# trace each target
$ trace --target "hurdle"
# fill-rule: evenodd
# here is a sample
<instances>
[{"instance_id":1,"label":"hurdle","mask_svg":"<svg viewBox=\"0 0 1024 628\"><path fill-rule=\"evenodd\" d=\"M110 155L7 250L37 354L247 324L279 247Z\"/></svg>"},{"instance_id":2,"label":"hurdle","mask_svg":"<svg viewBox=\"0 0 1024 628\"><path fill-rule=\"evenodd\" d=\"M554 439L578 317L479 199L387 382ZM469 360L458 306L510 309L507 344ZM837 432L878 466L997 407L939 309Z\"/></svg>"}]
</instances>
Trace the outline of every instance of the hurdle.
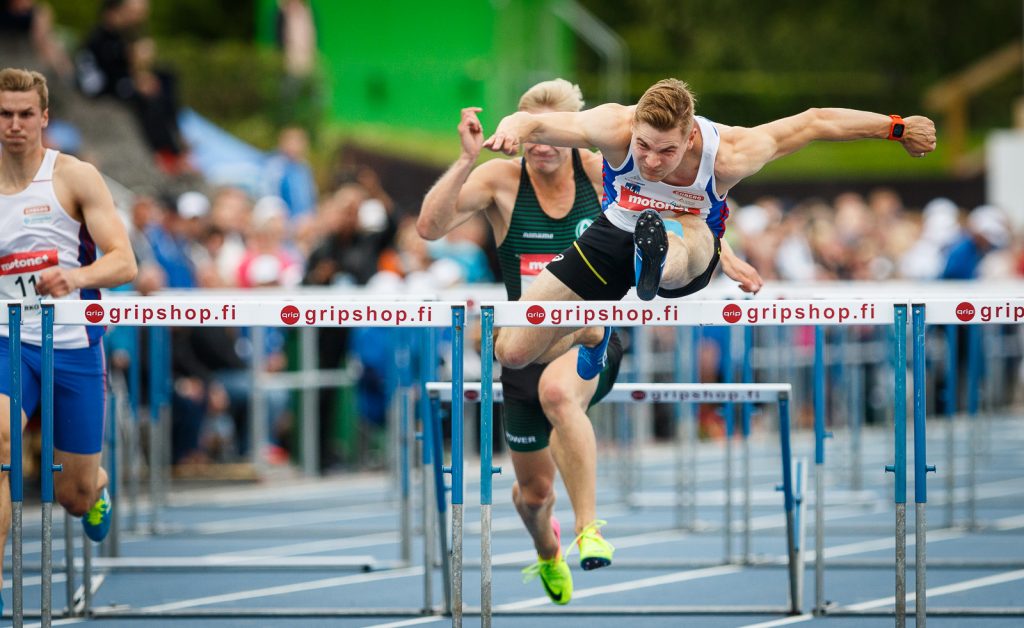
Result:
<instances>
[{"instance_id":1,"label":"hurdle","mask_svg":"<svg viewBox=\"0 0 1024 628\"><path fill-rule=\"evenodd\" d=\"M295 300L247 302L220 300L191 305L180 301L155 299L135 300L109 300L101 301L43 300L42 305L43 333L43 378L42 403L44 444L43 449L43 483L42 603L40 616L45 627L52 619L52 526L48 521L52 506L52 472L59 470L52 463L53 328L54 324L75 325L121 325L160 328L174 325L249 326L257 327L358 326L431 328L449 327L452 331L453 396L461 401L462 340L465 303L439 301L415 303L387 302L336 303ZM346 616L423 615L424 607L416 608L318 609L216 609L209 613L185 612L188 616ZM22 559L20 510L18 506L17 528L14 533L14 587L13 606L16 626L23 618ZM192 562L191 569L224 568L280 568L283 562L279 557L251 557L238 561ZM12 430L12 457L12 497L21 501L21 430ZM94 563L99 569L137 569L160 568L160 561L137 561L121 558L111 558ZM153 616L127 607L86 608L91 616ZM348 566L349 560L309 560L316 567ZM20 417L19 385L12 388L12 416ZM20 357L20 335L14 330L12 337L12 356ZM19 320L20 304L8 304L8 314L15 322ZM440 455L431 458L436 477L442 474ZM12 368L12 382L19 383L20 369ZM438 502L444 499L445 491L438 491ZM162 563L173 567L176 561L168 559ZM424 606L433 609L428 599ZM423 571L433 569L428 563Z\"/></svg>"},{"instance_id":2,"label":"hurdle","mask_svg":"<svg viewBox=\"0 0 1024 628\"><path fill-rule=\"evenodd\" d=\"M597 302L540 302L482 303L482 373L479 397L482 405L480 434L481 438L481 601L480 614L483 627L489 626L494 612L491 603L490 527L492 497L492 476L497 470L493 467L491 443L494 386L492 369L493 357L493 332L495 327L531 325L577 327L591 325L638 326L725 325L741 321L732 317L734 304L725 302L712 302L678 305L668 302ZM788 402L790 387L782 384L786 389L773 391L780 406L780 438L782 450L782 486L786 523L786 537L790 579L789 604L785 610L776 609L772 612L797 613L800 606L799 577L797 572L802 563L798 559L794 486L789 434ZM754 394L740 384L737 389L722 389L718 402L729 401L732 394ZM684 397L700 396L701 385L690 385ZM637 609L602 609L602 610L635 613Z\"/></svg>"}]
</instances>

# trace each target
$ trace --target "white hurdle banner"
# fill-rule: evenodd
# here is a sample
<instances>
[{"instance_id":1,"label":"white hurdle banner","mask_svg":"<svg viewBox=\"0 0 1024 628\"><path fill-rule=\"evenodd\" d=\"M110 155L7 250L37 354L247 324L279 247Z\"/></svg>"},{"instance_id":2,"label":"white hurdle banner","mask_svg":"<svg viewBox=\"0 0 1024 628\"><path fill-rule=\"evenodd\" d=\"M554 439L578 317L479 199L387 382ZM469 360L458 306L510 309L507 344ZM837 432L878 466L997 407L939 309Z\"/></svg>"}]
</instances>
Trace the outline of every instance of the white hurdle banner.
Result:
<instances>
[{"instance_id":1,"label":"white hurdle banner","mask_svg":"<svg viewBox=\"0 0 1024 628\"><path fill-rule=\"evenodd\" d=\"M782 396L791 394L791 384L711 384L689 383L619 383L614 385L606 396L602 398L602 402L625 403L760 403L777 402ZM428 393L443 402L451 401L451 384L446 382L428 382L426 386ZM481 400L481 382L465 382L463 394L465 402L476 403ZM492 383L493 402L500 403L504 401L502 384Z\"/></svg>"},{"instance_id":2,"label":"white hurdle banner","mask_svg":"<svg viewBox=\"0 0 1024 628\"><path fill-rule=\"evenodd\" d=\"M923 300L925 308L925 323L930 324L943 324L964 325L984 323L989 324L1017 324L1024 321L1024 298L1003 299L987 297L976 299L931 299ZM920 299L912 299L915 304L922 302Z\"/></svg>"},{"instance_id":3,"label":"white hurdle banner","mask_svg":"<svg viewBox=\"0 0 1024 628\"><path fill-rule=\"evenodd\" d=\"M525 327L646 326L785 325L886 325L894 322L893 306L908 304L905 299L886 298L873 300L806 299L773 301L741 300L699 301L695 302L660 300L646 302L618 301L484 302L481 307L494 307L494 327L513 326Z\"/></svg>"},{"instance_id":4,"label":"white hurdle banner","mask_svg":"<svg viewBox=\"0 0 1024 628\"><path fill-rule=\"evenodd\" d=\"M54 324L83 325L165 326L204 326L237 327L254 326L285 327L442 327L449 326L452 308L465 306L463 302L443 301L410 303L389 301L342 303L310 300L255 302L240 301L233 299L213 299L201 302L169 299L112 299L96 301L70 300L43 300L54 307Z\"/></svg>"}]
</instances>

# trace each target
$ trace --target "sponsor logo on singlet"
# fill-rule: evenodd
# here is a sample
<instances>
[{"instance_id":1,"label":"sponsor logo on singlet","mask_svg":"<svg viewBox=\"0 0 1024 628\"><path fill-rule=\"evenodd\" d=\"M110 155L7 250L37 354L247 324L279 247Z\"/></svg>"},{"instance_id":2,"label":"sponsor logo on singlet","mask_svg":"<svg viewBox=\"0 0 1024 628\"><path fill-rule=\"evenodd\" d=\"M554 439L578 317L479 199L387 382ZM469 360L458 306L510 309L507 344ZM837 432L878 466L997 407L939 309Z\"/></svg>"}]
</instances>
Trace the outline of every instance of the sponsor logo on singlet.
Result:
<instances>
[{"instance_id":1,"label":"sponsor logo on singlet","mask_svg":"<svg viewBox=\"0 0 1024 628\"><path fill-rule=\"evenodd\" d=\"M554 239L554 234L549 232L523 232L522 237L526 239L542 239L549 240Z\"/></svg>"},{"instance_id":2,"label":"sponsor logo on singlet","mask_svg":"<svg viewBox=\"0 0 1024 628\"><path fill-rule=\"evenodd\" d=\"M593 224L593 220L589 218L586 218L579 221L576 226L575 231L575 236L577 239Z\"/></svg>"},{"instance_id":3,"label":"sponsor logo on singlet","mask_svg":"<svg viewBox=\"0 0 1024 628\"><path fill-rule=\"evenodd\" d=\"M649 208L661 211L686 211L686 208L679 207L676 204L644 196L624 187L618 204L623 209L631 211L642 211Z\"/></svg>"},{"instance_id":4,"label":"sponsor logo on singlet","mask_svg":"<svg viewBox=\"0 0 1024 628\"><path fill-rule=\"evenodd\" d=\"M48 224L53 222L54 216L50 206L48 205L39 205L23 208L23 217L22 221L25 226L30 226L42 224Z\"/></svg>"},{"instance_id":5,"label":"sponsor logo on singlet","mask_svg":"<svg viewBox=\"0 0 1024 628\"><path fill-rule=\"evenodd\" d=\"M58 262L58 253L56 249L49 250L13 253L0 258L0 275L9 275L35 272L49 267L56 266Z\"/></svg>"},{"instance_id":6,"label":"sponsor logo on singlet","mask_svg":"<svg viewBox=\"0 0 1024 628\"><path fill-rule=\"evenodd\" d=\"M700 202L705 200L705 195L681 190L672 190L673 194L683 198L695 201Z\"/></svg>"}]
</instances>

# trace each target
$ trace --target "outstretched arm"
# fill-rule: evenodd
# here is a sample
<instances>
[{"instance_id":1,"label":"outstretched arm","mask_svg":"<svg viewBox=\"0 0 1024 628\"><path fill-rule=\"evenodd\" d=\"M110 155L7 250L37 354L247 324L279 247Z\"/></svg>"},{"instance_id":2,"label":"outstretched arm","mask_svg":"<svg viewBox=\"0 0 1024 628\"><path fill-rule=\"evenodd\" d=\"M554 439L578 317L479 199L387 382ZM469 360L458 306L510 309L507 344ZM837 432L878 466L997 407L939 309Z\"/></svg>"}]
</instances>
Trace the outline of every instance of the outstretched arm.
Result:
<instances>
[{"instance_id":1,"label":"outstretched arm","mask_svg":"<svg viewBox=\"0 0 1024 628\"><path fill-rule=\"evenodd\" d=\"M481 109L476 107L462 109L460 123L458 127L462 147L460 157L434 185L424 198L417 222L417 230L420 236L428 240L437 240L476 213L485 209L493 203L493 193L484 176L474 166L480 152L483 139L482 127L477 117Z\"/></svg>"},{"instance_id":2,"label":"outstretched arm","mask_svg":"<svg viewBox=\"0 0 1024 628\"><path fill-rule=\"evenodd\" d=\"M616 104L606 104L581 112L550 112L534 114L523 112L514 113L502 119L492 136L485 141L483 147L510 155L517 154L523 142L578 148L598 148L603 153L621 153L628 146L631 134L631 121L633 108Z\"/></svg>"},{"instance_id":3,"label":"outstretched arm","mask_svg":"<svg viewBox=\"0 0 1024 628\"><path fill-rule=\"evenodd\" d=\"M888 137L892 120L888 115L841 108L808 109L802 113L752 128L723 128L723 138L730 147L729 153L722 162L722 171L716 166L716 175L730 187L740 180L755 173L771 161L800 150L812 141L843 141L876 138L883 139ZM904 119L905 131L900 143L911 156L922 157L936 148L935 126L931 120L922 116L911 116Z\"/></svg>"}]
</instances>

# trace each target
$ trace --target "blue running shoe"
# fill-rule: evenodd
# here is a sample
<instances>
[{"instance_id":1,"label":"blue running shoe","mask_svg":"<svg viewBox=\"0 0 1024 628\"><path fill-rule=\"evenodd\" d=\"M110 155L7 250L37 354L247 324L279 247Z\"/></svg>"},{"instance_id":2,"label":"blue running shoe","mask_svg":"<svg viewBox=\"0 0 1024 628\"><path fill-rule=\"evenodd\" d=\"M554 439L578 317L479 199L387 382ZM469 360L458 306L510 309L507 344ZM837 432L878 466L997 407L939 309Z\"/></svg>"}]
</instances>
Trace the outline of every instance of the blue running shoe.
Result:
<instances>
[{"instance_id":1,"label":"blue running shoe","mask_svg":"<svg viewBox=\"0 0 1024 628\"><path fill-rule=\"evenodd\" d=\"M657 294L668 250L668 241L666 229L658 212L652 209L646 209L641 214L637 221L634 232L635 257L634 262L636 291L639 299L647 301L652 300Z\"/></svg>"},{"instance_id":2,"label":"blue running shoe","mask_svg":"<svg viewBox=\"0 0 1024 628\"><path fill-rule=\"evenodd\" d=\"M99 498L92 507L82 518L82 522L85 533L91 540L98 543L103 541L109 532L112 516L112 503L107 488L104 488Z\"/></svg>"},{"instance_id":3,"label":"blue running shoe","mask_svg":"<svg viewBox=\"0 0 1024 628\"><path fill-rule=\"evenodd\" d=\"M598 376L607 364L607 349L612 331L612 327L605 327L604 335L600 343L594 347L579 346L577 365L577 372L580 377L585 380L590 380Z\"/></svg>"}]
</instances>

